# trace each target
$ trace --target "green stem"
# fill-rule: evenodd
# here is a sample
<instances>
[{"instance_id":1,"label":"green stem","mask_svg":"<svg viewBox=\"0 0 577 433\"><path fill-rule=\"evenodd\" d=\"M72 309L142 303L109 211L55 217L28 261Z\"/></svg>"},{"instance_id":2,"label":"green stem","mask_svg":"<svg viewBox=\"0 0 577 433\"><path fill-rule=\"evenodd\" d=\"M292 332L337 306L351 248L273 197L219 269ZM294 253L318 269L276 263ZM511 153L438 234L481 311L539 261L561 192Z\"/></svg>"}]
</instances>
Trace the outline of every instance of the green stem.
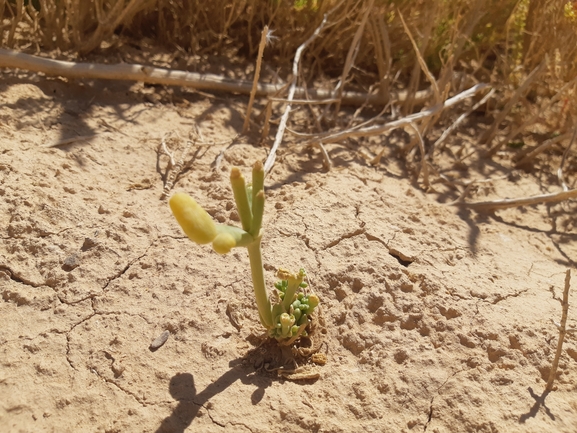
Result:
<instances>
[{"instance_id":1,"label":"green stem","mask_svg":"<svg viewBox=\"0 0 577 433\"><path fill-rule=\"evenodd\" d=\"M261 235L260 234L264 210L265 198L264 191L260 190L253 199L253 203L252 207L253 215L251 230L250 234L255 238Z\"/></svg>"},{"instance_id":2,"label":"green stem","mask_svg":"<svg viewBox=\"0 0 577 433\"><path fill-rule=\"evenodd\" d=\"M262 261L260 237L258 237L255 241L247 246L249 257L254 290L261 321L267 329L271 329L273 326L272 309L268 296L265 283L264 272Z\"/></svg>"},{"instance_id":3,"label":"green stem","mask_svg":"<svg viewBox=\"0 0 577 433\"><path fill-rule=\"evenodd\" d=\"M299 289L300 283L302 283L303 277L299 274L295 279L288 279L288 286L283 299L282 304L285 311L289 310L290 306L293 302L298 289Z\"/></svg>"},{"instance_id":4,"label":"green stem","mask_svg":"<svg viewBox=\"0 0 577 433\"><path fill-rule=\"evenodd\" d=\"M231 169L230 180L232 189L244 232L245 231L251 233L252 221L252 212L249 204L245 181L245 180L240 171L236 166Z\"/></svg>"}]
</instances>

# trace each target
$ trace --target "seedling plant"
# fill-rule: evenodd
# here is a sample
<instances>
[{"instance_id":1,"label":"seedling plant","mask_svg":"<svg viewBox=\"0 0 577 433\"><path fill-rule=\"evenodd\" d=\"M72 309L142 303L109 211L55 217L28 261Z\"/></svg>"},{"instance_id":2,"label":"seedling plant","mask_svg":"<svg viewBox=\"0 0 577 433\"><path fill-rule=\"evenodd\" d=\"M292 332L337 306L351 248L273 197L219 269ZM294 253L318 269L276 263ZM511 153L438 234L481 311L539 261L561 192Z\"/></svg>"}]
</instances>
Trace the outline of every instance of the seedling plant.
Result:
<instances>
[{"instance_id":1,"label":"seedling plant","mask_svg":"<svg viewBox=\"0 0 577 433\"><path fill-rule=\"evenodd\" d=\"M214 250L220 254L226 254L236 247L244 247L248 251L253 285L260 322L266 328L269 336L278 340L280 344L290 345L302 336L307 336L307 327L311 321L311 316L319 304L319 298L314 294L305 294L304 290L307 286L305 270L301 268L296 274L280 268L276 276L280 279L275 284L276 291L273 303L267 292L261 253L262 223L265 202L264 185L265 173L262 162L257 161L252 168L252 184L247 184L240 170L236 166L231 169L230 180L242 228L216 223L203 207L198 204L193 198L184 193L176 193L169 200L170 208L177 221L189 239L200 245L211 243Z\"/></svg>"}]
</instances>

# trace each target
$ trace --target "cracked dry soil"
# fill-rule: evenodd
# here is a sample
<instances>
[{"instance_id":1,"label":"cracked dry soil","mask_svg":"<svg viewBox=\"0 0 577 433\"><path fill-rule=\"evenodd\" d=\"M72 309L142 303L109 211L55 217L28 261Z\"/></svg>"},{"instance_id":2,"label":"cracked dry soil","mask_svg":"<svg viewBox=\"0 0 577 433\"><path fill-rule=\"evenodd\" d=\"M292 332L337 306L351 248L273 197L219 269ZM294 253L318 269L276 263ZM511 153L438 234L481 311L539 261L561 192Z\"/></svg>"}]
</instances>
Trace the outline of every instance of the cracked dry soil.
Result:
<instances>
[{"instance_id":1,"label":"cracked dry soil","mask_svg":"<svg viewBox=\"0 0 577 433\"><path fill-rule=\"evenodd\" d=\"M232 138L242 126L243 99L211 97L122 83L66 82L34 75L5 73L0 87L2 130L0 141L0 431L8 432L266 432L289 428L293 432L545 432L574 432L577 428L577 348L574 334L567 335L555 391L540 400L556 346L557 332L550 319L560 320L560 296L568 257L575 257L575 231L548 233L545 208L499 213L499 218L464 214L413 187L405 177L392 175L386 167L371 168L347 147L328 147L337 167L323 174L321 156L282 148L276 165L266 182L267 198L263 246L267 278L271 287L277 267L305 268L321 300L326 326L322 350L327 360L317 380L289 382L276 374L275 357L258 345L261 331L256 324L246 252L239 249L225 258L184 238L161 196L164 158L157 171L157 149L162 133L178 130L184 137L196 120L207 141L222 142ZM226 149L219 169L213 163L228 145L195 146L190 170L177 179L175 190L190 192L219 221L238 222L227 180L231 165L240 166L246 174L254 159L267 157L265 149L240 142ZM92 137L50 149L41 146L78 135ZM168 341L150 351L151 342L168 329ZM504 196L519 194L511 190L501 189ZM571 305L569 325L576 325Z\"/></svg>"}]
</instances>

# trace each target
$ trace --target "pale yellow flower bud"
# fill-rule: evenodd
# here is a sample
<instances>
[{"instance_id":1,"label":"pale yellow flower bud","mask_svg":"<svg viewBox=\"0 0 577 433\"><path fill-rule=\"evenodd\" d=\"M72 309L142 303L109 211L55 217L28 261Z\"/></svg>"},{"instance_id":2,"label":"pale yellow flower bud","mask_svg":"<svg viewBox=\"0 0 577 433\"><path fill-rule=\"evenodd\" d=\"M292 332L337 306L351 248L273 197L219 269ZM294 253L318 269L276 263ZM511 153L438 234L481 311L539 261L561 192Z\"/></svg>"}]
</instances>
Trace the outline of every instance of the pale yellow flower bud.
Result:
<instances>
[{"instance_id":1,"label":"pale yellow flower bud","mask_svg":"<svg viewBox=\"0 0 577 433\"><path fill-rule=\"evenodd\" d=\"M176 193L170 198L169 203L171 209L177 221L187 236L193 241L199 244L206 244L212 242L215 238L217 234L217 230L216 225L211 216L191 197L184 193Z\"/></svg>"}]
</instances>

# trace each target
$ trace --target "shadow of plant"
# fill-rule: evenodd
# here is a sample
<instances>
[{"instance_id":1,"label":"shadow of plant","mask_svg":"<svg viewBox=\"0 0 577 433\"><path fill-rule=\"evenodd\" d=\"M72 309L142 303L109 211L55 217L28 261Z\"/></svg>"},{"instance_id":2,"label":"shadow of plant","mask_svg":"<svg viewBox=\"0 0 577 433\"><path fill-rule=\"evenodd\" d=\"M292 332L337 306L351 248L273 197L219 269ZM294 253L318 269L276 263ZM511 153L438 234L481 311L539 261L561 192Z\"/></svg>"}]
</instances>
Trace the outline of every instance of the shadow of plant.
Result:
<instances>
[{"instance_id":1,"label":"shadow of plant","mask_svg":"<svg viewBox=\"0 0 577 433\"><path fill-rule=\"evenodd\" d=\"M171 414L161 422L155 433L182 433L194 420L198 415L199 410L214 396L224 391L239 379L245 385L253 385L257 387L251 397L251 404L256 405L264 398L265 389L271 385L273 379L254 374L254 369L243 366L245 360L241 358L233 361L228 365L232 368L198 394L197 394L193 375L189 373L178 373L171 378L169 385L169 391L171 395L178 403Z\"/></svg>"}]
</instances>

